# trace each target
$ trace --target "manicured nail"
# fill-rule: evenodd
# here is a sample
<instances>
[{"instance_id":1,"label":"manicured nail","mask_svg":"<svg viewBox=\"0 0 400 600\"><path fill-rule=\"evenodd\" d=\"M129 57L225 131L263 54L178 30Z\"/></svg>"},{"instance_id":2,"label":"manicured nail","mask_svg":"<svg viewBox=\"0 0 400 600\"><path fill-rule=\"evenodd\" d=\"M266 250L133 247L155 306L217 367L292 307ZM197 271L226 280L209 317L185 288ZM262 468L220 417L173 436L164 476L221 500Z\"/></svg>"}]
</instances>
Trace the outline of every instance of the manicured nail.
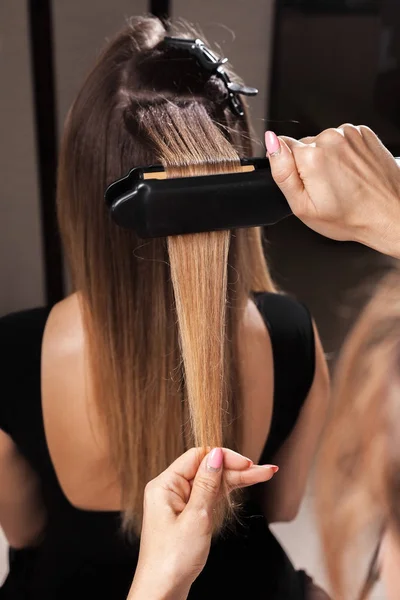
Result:
<instances>
[{"instance_id":1,"label":"manicured nail","mask_svg":"<svg viewBox=\"0 0 400 600\"><path fill-rule=\"evenodd\" d=\"M221 448L214 448L209 454L207 458L207 469L211 471L218 471L221 469L223 461L223 452Z\"/></svg>"},{"instance_id":2,"label":"manicured nail","mask_svg":"<svg viewBox=\"0 0 400 600\"><path fill-rule=\"evenodd\" d=\"M279 154L281 150L281 147L280 142L278 138L275 133L271 131L267 131L265 134L265 142L268 154L271 158Z\"/></svg>"},{"instance_id":3,"label":"manicured nail","mask_svg":"<svg viewBox=\"0 0 400 600\"><path fill-rule=\"evenodd\" d=\"M270 469L272 470L274 474L279 471L279 467L275 465L260 465L261 467Z\"/></svg>"},{"instance_id":4,"label":"manicured nail","mask_svg":"<svg viewBox=\"0 0 400 600\"><path fill-rule=\"evenodd\" d=\"M248 466L251 466L255 463L252 460L237 452L233 451L232 452L238 456L239 456L246 459L247 460L249 464Z\"/></svg>"}]
</instances>

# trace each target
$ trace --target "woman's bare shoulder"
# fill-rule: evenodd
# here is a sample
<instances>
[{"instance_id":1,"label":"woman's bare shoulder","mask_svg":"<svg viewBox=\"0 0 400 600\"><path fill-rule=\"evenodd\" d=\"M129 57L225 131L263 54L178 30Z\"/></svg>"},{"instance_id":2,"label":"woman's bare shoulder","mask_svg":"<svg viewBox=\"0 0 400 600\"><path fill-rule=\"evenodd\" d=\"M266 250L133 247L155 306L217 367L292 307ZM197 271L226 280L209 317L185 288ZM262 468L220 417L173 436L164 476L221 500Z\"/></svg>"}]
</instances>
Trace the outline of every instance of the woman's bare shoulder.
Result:
<instances>
[{"instance_id":1,"label":"woman's bare shoulder","mask_svg":"<svg viewBox=\"0 0 400 600\"><path fill-rule=\"evenodd\" d=\"M55 305L50 312L46 325L43 343L44 350L48 350L49 353L54 359L64 354L70 355L73 352L82 347L83 339L83 323L81 306L81 302L78 293L74 293L61 301Z\"/></svg>"},{"instance_id":2,"label":"woman's bare shoulder","mask_svg":"<svg viewBox=\"0 0 400 600\"><path fill-rule=\"evenodd\" d=\"M49 315L44 334L42 346L42 367L41 371L42 399L45 420L58 411L60 406L68 399L66 405L71 412L79 407L78 399L85 395L84 385L87 380L84 365L84 335L79 298L77 294L73 294L54 306Z\"/></svg>"},{"instance_id":3,"label":"woman's bare shoulder","mask_svg":"<svg viewBox=\"0 0 400 600\"><path fill-rule=\"evenodd\" d=\"M253 300L249 299L247 302L240 325L240 333L244 336L243 341L245 342L267 344L265 345L270 346L270 337L263 318L261 314Z\"/></svg>"}]
</instances>

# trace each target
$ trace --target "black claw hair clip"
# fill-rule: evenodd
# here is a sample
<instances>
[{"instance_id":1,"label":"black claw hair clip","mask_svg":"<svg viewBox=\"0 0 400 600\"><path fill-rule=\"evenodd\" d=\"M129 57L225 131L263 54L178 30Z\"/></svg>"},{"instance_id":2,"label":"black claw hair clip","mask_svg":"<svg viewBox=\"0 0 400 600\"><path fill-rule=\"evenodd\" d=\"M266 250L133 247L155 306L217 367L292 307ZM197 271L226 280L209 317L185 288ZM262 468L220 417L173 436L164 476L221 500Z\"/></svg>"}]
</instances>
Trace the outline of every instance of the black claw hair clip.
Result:
<instances>
[{"instance_id":1,"label":"black claw hair clip","mask_svg":"<svg viewBox=\"0 0 400 600\"><path fill-rule=\"evenodd\" d=\"M168 46L173 48L185 50L195 58L200 66L206 71L220 78L226 87L228 92L229 102L230 107L233 113L238 116L243 116L244 112L243 105L239 95L254 96L259 92L256 88L245 86L231 81L229 76L223 66L228 60L227 58L220 58L208 48L205 45L200 39L189 39L165 36L164 43Z\"/></svg>"}]
</instances>

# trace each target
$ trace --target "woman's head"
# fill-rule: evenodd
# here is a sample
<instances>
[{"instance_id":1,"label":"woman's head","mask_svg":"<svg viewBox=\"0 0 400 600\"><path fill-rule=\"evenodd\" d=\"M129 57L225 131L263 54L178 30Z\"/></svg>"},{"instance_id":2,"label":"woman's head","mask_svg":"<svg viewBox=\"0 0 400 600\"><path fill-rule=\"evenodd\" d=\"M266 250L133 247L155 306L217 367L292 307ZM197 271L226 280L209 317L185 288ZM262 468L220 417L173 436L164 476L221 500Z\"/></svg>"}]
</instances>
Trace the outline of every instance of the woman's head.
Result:
<instances>
[{"instance_id":1,"label":"woman's head","mask_svg":"<svg viewBox=\"0 0 400 600\"><path fill-rule=\"evenodd\" d=\"M163 164L169 177L234 171L239 169L239 158L252 155L247 117L240 117L231 112L226 88L218 78L203 71L186 51L172 48L163 41L167 31L156 18L135 18L109 43L89 75L68 115L60 160L58 188L58 209L60 226L74 282L82 301L93 392L109 443L110 452L121 481L127 521L132 524L135 514L140 522L143 486L160 472L189 445L219 446L226 442L235 448L241 441L236 417L241 405L235 358L236 325L250 291L272 289L262 250L259 230L226 231L142 241L133 232L120 229L110 220L102 197L107 186L136 166Z\"/></svg>"},{"instance_id":2,"label":"woman's head","mask_svg":"<svg viewBox=\"0 0 400 600\"><path fill-rule=\"evenodd\" d=\"M374 297L363 313L345 347L339 363L334 392L335 399L332 416L326 432L320 458L317 482L318 508L323 544L335 599L357 598L364 586L366 599L369 586L364 584L371 556L382 540L381 550L377 557L390 594L390 587L396 599L400 593L400 580L397 567L393 571L394 555L400 560L400 304L400 273L393 273L384 279Z\"/></svg>"}]
</instances>

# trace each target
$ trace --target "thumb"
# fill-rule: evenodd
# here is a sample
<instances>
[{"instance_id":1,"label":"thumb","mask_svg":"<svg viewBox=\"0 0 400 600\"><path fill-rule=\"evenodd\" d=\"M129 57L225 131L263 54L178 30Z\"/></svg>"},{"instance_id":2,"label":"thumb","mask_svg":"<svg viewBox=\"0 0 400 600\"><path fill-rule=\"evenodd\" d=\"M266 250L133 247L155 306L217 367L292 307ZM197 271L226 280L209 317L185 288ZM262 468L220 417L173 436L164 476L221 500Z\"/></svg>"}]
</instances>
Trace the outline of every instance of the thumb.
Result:
<instances>
[{"instance_id":1,"label":"thumb","mask_svg":"<svg viewBox=\"0 0 400 600\"><path fill-rule=\"evenodd\" d=\"M212 513L218 498L222 480L223 460L223 452L222 448L214 448L203 460L200 465L193 482L191 493L187 506L189 509L200 510L205 510L209 513Z\"/></svg>"},{"instance_id":2,"label":"thumb","mask_svg":"<svg viewBox=\"0 0 400 600\"><path fill-rule=\"evenodd\" d=\"M295 214L296 214L292 203L296 204L300 195L304 194L304 186L299 174L294 156L290 146L303 145L292 138L278 138L275 133L271 131L267 131L265 135L265 139L267 150L267 155L270 161L271 171L273 178L285 196Z\"/></svg>"}]
</instances>

